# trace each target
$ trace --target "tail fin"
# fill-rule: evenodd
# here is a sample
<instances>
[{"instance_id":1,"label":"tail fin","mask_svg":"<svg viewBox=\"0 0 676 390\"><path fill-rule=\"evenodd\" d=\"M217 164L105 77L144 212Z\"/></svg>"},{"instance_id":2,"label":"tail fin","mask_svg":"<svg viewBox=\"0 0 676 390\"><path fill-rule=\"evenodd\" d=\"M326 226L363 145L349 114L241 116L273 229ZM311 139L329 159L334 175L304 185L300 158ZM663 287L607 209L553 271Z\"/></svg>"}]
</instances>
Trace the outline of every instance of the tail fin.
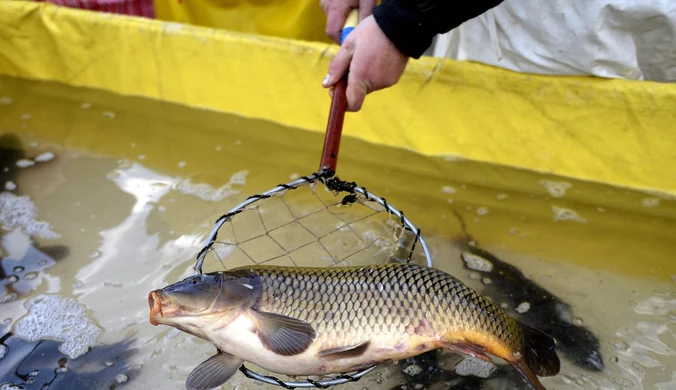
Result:
<instances>
[{"instance_id":1,"label":"tail fin","mask_svg":"<svg viewBox=\"0 0 676 390\"><path fill-rule=\"evenodd\" d=\"M553 376L559 373L560 369L560 361L555 349L555 342L550 336L536 329L522 323L524 342L524 349L522 353L523 358L520 361L510 362L528 381L536 390L546 390L542 384L538 380L537 376Z\"/></svg>"},{"instance_id":2,"label":"tail fin","mask_svg":"<svg viewBox=\"0 0 676 390\"><path fill-rule=\"evenodd\" d=\"M524 333L524 347L523 356L529 368L538 376L553 376L559 373L560 369L560 361L555 349L555 343L552 337L536 329L522 323L521 325Z\"/></svg>"}]
</instances>

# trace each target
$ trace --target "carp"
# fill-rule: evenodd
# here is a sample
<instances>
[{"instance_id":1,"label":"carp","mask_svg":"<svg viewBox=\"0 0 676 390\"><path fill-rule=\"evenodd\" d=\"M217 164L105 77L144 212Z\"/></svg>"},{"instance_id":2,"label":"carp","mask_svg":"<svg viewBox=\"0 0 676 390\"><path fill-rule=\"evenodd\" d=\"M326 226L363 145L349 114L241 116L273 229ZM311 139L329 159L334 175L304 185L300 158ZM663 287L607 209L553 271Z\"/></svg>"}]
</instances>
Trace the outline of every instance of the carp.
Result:
<instances>
[{"instance_id":1,"label":"carp","mask_svg":"<svg viewBox=\"0 0 676 390\"><path fill-rule=\"evenodd\" d=\"M316 268L259 265L191 276L164 288L151 291L148 296L151 324L170 326L213 343L218 352L195 368L185 382L189 390L210 389L226 383L246 360L269 371L290 376L305 376L352 372L385 362L405 359L434 349L443 348L489 361L492 355L505 361L515 368L535 390L546 390L536 376L554 376L560 371L560 363L553 338L512 318L502 309L449 274L435 268L403 263L391 263L369 266Z\"/></svg>"}]
</instances>

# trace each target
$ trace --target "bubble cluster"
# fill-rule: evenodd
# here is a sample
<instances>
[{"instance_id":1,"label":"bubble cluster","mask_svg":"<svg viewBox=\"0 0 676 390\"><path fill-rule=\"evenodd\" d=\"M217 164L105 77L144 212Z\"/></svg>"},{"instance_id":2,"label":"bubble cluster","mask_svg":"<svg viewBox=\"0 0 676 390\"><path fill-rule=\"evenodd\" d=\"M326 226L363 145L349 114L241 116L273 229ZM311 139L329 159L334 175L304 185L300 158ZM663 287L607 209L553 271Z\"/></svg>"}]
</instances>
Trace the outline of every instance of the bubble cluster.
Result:
<instances>
[{"instance_id":1,"label":"bubble cluster","mask_svg":"<svg viewBox=\"0 0 676 390\"><path fill-rule=\"evenodd\" d=\"M50 338L63 341L58 350L70 358L74 359L86 353L88 349L100 337L101 331L88 316L86 308L75 300L61 297L56 295L41 295L25 303L29 313L17 321L15 327L15 335L28 341L37 341L44 338Z\"/></svg>"},{"instance_id":2,"label":"bubble cluster","mask_svg":"<svg viewBox=\"0 0 676 390\"><path fill-rule=\"evenodd\" d=\"M526 312L530 309L530 303L528 302L523 302L519 304L515 309L517 312L522 314Z\"/></svg>"},{"instance_id":3,"label":"bubble cluster","mask_svg":"<svg viewBox=\"0 0 676 390\"><path fill-rule=\"evenodd\" d=\"M483 272L490 272L493 268L493 264L489 261L479 256L466 252L462 253L462 258L470 269Z\"/></svg>"},{"instance_id":4,"label":"bubble cluster","mask_svg":"<svg viewBox=\"0 0 676 390\"><path fill-rule=\"evenodd\" d=\"M470 357L463 360L456 365L455 370L456 374L463 376L474 376L482 378L488 378L496 370L496 366L490 362L487 362L474 357Z\"/></svg>"},{"instance_id":5,"label":"bubble cluster","mask_svg":"<svg viewBox=\"0 0 676 390\"><path fill-rule=\"evenodd\" d=\"M234 186L242 186L246 184L246 177L249 171L241 171L232 175L229 182L218 188L214 188L206 183L194 184L188 179L176 184L175 189L180 192L187 195L193 195L205 201L217 202L240 192L239 190L234 189Z\"/></svg>"},{"instance_id":6,"label":"bubble cluster","mask_svg":"<svg viewBox=\"0 0 676 390\"><path fill-rule=\"evenodd\" d=\"M479 207L476 211L477 214L481 216L488 214L489 211L488 208L484 207Z\"/></svg>"},{"instance_id":7,"label":"bubble cluster","mask_svg":"<svg viewBox=\"0 0 676 390\"><path fill-rule=\"evenodd\" d=\"M26 168L35 165L35 163L33 160L27 159L21 159L17 161L16 161L15 165L19 168Z\"/></svg>"},{"instance_id":8,"label":"bubble cluster","mask_svg":"<svg viewBox=\"0 0 676 390\"><path fill-rule=\"evenodd\" d=\"M553 197L558 198L563 197L568 189L572 188L572 184L562 181L558 181L542 180L538 183L544 187L547 192Z\"/></svg>"},{"instance_id":9,"label":"bubble cluster","mask_svg":"<svg viewBox=\"0 0 676 390\"><path fill-rule=\"evenodd\" d=\"M423 368L416 364L411 364L402 370L404 373L410 376L416 376L423 372Z\"/></svg>"},{"instance_id":10,"label":"bubble cluster","mask_svg":"<svg viewBox=\"0 0 676 390\"><path fill-rule=\"evenodd\" d=\"M554 215L554 221L572 221L581 223L585 223L588 221L572 210L556 206L552 206L552 211Z\"/></svg>"},{"instance_id":11,"label":"bubble cluster","mask_svg":"<svg viewBox=\"0 0 676 390\"><path fill-rule=\"evenodd\" d=\"M34 158L35 161L40 162L47 162L53 160L55 157L54 153L50 152L45 152L41 154Z\"/></svg>"},{"instance_id":12,"label":"bubble cluster","mask_svg":"<svg viewBox=\"0 0 676 390\"><path fill-rule=\"evenodd\" d=\"M36 220L37 214L37 207L28 196L18 196L8 192L0 193L0 226L4 229L9 231L21 228L26 235L36 235L42 238L49 239L59 238L60 235L52 231L50 225L46 222Z\"/></svg>"},{"instance_id":13,"label":"bubble cluster","mask_svg":"<svg viewBox=\"0 0 676 390\"><path fill-rule=\"evenodd\" d=\"M455 194L456 192L456 191L453 187L449 186L443 186L441 189L442 193L449 194Z\"/></svg>"},{"instance_id":14,"label":"bubble cluster","mask_svg":"<svg viewBox=\"0 0 676 390\"><path fill-rule=\"evenodd\" d=\"M649 208L656 207L660 205L660 199L652 197L648 198L645 198L641 200L643 207Z\"/></svg>"}]
</instances>

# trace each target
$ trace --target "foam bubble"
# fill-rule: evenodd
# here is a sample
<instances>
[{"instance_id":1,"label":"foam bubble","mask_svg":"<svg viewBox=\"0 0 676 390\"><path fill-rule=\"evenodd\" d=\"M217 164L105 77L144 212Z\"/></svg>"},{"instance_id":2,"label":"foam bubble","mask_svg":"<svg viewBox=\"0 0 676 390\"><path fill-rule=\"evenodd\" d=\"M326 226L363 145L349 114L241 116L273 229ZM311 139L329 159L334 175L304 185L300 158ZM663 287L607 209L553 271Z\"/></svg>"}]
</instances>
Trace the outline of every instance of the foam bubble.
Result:
<instances>
[{"instance_id":1,"label":"foam bubble","mask_svg":"<svg viewBox=\"0 0 676 390\"><path fill-rule=\"evenodd\" d=\"M111 119L115 118L116 114L114 112L110 111L105 111L107 112L103 112L102 115Z\"/></svg>"},{"instance_id":2,"label":"foam bubble","mask_svg":"<svg viewBox=\"0 0 676 390\"><path fill-rule=\"evenodd\" d=\"M552 211L554 215L554 221L563 221L567 220L581 223L585 223L588 221L572 210L556 206L552 206Z\"/></svg>"},{"instance_id":3,"label":"foam bubble","mask_svg":"<svg viewBox=\"0 0 676 390\"><path fill-rule=\"evenodd\" d=\"M54 153L50 152L45 152L41 154L34 158L35 161L40 162L47 162L51 160L55 157Z\"/></svg>"},{"instance_id":4,"label":"foam bubble","mask_svg":"<svg viewBox=\"0 0 676 390\"><path fill-rule=\"evenodd\" d=\"M5 188L7 191L11 191L15 190L17 186L14 182L10 181L7 181L5 184Z\"/></svg>"},{"instance_id":5,"label":"foam bubble","mask_svg":"<svg viewBox=\"0 0 676 390\"><path fill-rule=\"evenodd\" d=\"M28 235L36 235L43 238L50 239L59 238L60 235L52 231L49 223L36 220L37 214L37 206L32 202L28 196L18 196L9 192L4 192L0 194L0 226L6 230L12 230L21 228L24 233Z\"/></svg>"},{"instance_id":6,"label":"foam bubble","mask_svg":"<svg viewBox=\"0 0 676 390\"><path fill-rule=\"evenodd\" d=\"M6 355L8 351L8 347L6 345L2 344L0 344L0 360L4 358Z\"/></svg>"},{"instance_id":7,"label":"foam bubble","mask_svg":"<svg viewBox=\"0 0 676 390\"><path fill-rule=\"evenodd\" d=\"M649 198L645 198L641 200L643 207L650 208L655 207L660 205L660 200L659 198L651 197Z\"/></svg>"},{"instance_id":8,"label":"foam bubble","mask_svg":"<svg viewBox=\"0 0 676 390\"><path fill-rule=\"evenodd\" d=\"M491 376L494 371L495 371L496 367L493 363L484 361L474 357L470 357L463 360L456 365L455 370L456 374L463 376L474 376L482 378L487 378Z\"/></svg>"},{"instance_id":9,"label":"foam bubble","mask_svg":"<svg viewBox=\"0 0 676 390\"><path fill-rule=\"evenodd\" d=\"M4 96L1 98L0 99L0 104L4 105L8 105L12 103L14 99Z\"/></svg>"},{"instance_id":10,"label":"foam bubble","mask_svg":"<svg viewBox=\"0 0 676 390\"><path fill-rule=\"evenodd\" d=\"M27 159L21 159L16 162L16 166L20 168L26 168L35 165L35 163L33 160Z\"/></svg>"},{"instance_id":11,"label":"foam bubble","mask_svg":"<svg viewBox=\"0 0 676 390\"><path fill-rule=\"evenodd\" d=\"M423 372L423 368L416 364L411 364L402 370L404 373L410 376L416 376Z\"/></svg>"},{"instance_id":12,"label":"foam bubble","mask_svg":"<svg viewBox=\"0 0 676 390\"><path fill-rule=\"evenodd\" d=\"M249 171L241 171L232 175L228 183L216 189L207 184L202 183L198 184L194 184L188 179L179 183L175 187L176 190L184 194L197 196L199 198L206 201L220 201L228 197L238 193L241 191L233 189L234 185L246 185L246 177Z\"/></svg>"},{"instance_id":13,"label":"foam bubble","mask_svg":"<svg viewBox=\"0 0 676 390\"><path fill-rule=\"evenodd\" d=\"M87 102L85 102L80 105L81 110L82 109L88 109L92 107L92 104Z\"/></svg>"},{"instance_id":14,"label":"foam bubble","mask_svg":"<svg viewBox=\"0 0 676 390\"><path fill-rule=\"evenodd\" d=\"M481 216L488 214L489 211L488 208L484 207L479 207L476 211L477 214Z\"/></svg>"},{"instance_id":15,"label":"foam bubble","mask_svg":"<svg viewBox=\"0 0 676 390\"><path fill-rule=\"evenodd\" d=\"M442 192L446 194L455 194L456 192L456 191L453 187L449 186L443 186L441 189Z\"/></svg>"},{"instance_id":16,"label":"foam bubble","mask_svg":"<svg viewBox=\"0 0 676 390\"><path fill-rule=\"evenodd\" d=\"M73 360L87 352L89 347L95 343L103 331L88 317L86 307L74 300L55 295L41 295L28 301L25 305L29 313L17 322L14 329L16 336L32 342L45 338L57 339L63 341L58 350Z\"/></svg>"},{"instance_id":17,"label":"foam bubble","mask_svg":"<svg viewBox=\"0 0 676 390\"><path fill-rule=\"evenodd\" d=\"M508 196L509 195L505 194L500 193L502 194L497 194L496 197L497 200L503 200L508 198Z\"/></svg>"},{"instance_id":18,"label":"foam bubble","mask_svg":"<svg viewBox=\"0 0 676 390\"><path fill-rule=\"evenodd\" d=\"M466 158L462 156L449 154L445 154L443 155L442 156L443 160L447 162L464 161L466 160Z\"/></svg>"},{"instance_id":19,"label":"foam bubble","mask_svg":"<svg viewBox=\"0 0 676 390\"><path fill-rule=\"evenodd\" d=\"M515 309L517 312L522 314L526 312L530 309L530 303L528 302L523 302L519 304Z\"/></svg>"},{"instance_id":20,"label":"foam bubble","mask_svg":"<svg viewBox=\"0 0 676 390\"><path fill-rule=\"evenodd\" d=\"M483 272L490 272L493 268L493 264L489 261L479 256L466 252L462 253L462 258L470 269Z\"/></svg>"},{"instance_id":21,"label":"foam bubble","mask_svg":"<svg viewBox=\"0 0 676 390\"><path fill-rule=\"evenodd\" d=\"M552 197L559 198L564 196L567 190L571 188L572 184L567 182L561 181L560 182L547 180L542 180L538 183L543 186L545 189Z\"/></svg>"}]
</instances>

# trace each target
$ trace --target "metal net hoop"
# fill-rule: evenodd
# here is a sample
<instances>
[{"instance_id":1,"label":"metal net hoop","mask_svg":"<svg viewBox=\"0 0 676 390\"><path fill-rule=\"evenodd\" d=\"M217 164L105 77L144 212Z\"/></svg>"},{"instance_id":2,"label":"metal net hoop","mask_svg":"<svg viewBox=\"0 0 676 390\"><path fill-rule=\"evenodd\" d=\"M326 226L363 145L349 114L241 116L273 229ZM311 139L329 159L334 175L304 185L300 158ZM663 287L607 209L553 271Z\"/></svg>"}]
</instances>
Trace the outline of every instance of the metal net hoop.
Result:
<instances>
[{"instance_id":1,"label":"metal net hoop","mask_svg":"<svg viewBox=\"0 0 676 390\"><path fill-rule=\"evenodd\" d=\"M405 216L403 212L395 208L384 199L369 192L363 187L358 187L356 183L343 181L336 177L332 171L324 171L308 176L304 176L285 184L281 184L265 192L251 196L217 219L213 228L208 236L204 245L198 254L194 268L196 276L202 274L204 262L210 253L214 253L223 268L227 269L224 261L214 249L214 245L226 245L233 248L243 244L239 241L225 242L218 239L219 233L226 224L232 224L234 218L247 211L257 211L260 218L259 203L270 198L283 198L288 192L304 187L309 187L317 198L317 186L322 186L335 196L335 203L323 203L325 210L335 207L358 205L373 210L367 217L386 212L390 220L395 239L403 240L405 233L410 236L407 252L400 261L410 262L417 247L421 249L427 266L432 266L431 256L427 245L418 228ZM242 365L239 370L249 378L257 380L267 384L279 386L289 389L300 388L325 388L359 380L368 373L375 369L377 364L349 375L345 373L319 380L306 379L301 381L283 381L273 376L263 375L250 370ZM266 229L263 234L253 237L253 239L263 237L269 239L274 229ZM392 260L396 247L386 254L387 261ZM247 254L250 261L256 264L261 264ZM332 257L333 262L330 266L338 265L338 261ZM337 228L327 234L334 233L342 228ZM324 237L314 236L317 242ZM279 246L285 249L279 242L273 241ZM262 262L277 259L273 257ZM352 229L353 234L358 234ZM359 250L363 251L366 247Z\"/></svg>"}]
</instances>

